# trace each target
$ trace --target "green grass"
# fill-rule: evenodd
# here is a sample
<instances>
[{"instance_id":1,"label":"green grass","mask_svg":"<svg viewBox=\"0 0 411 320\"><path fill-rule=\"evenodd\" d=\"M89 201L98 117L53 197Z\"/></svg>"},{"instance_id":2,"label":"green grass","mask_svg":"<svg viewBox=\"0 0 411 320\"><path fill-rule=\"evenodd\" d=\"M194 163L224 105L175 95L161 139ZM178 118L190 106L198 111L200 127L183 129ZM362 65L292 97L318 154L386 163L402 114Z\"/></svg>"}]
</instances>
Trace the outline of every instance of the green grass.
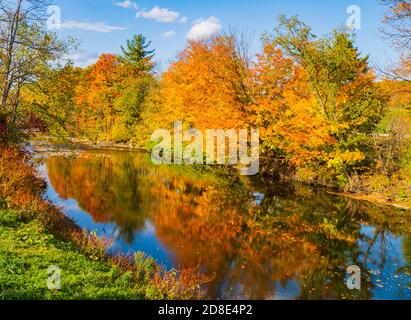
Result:
<instances>
[{"instance_id":1,"label":"green grass","mask_svg":"<svg viewBox=\"0 0 411 320\"><path fill-rule=\"evenodd\" d=\"M0 299L140 299L155 298L155 289L147 285L136 285L130 272L121 273L118 268L84 255L70 243L65 242L46 232L40 222L36 220L23 222L18 212L7 210L0 210ZM47 270L51 265L59 266L61 270L61 290L51 290L47 288L48 275Z\"/></svg>"}]
</instances>

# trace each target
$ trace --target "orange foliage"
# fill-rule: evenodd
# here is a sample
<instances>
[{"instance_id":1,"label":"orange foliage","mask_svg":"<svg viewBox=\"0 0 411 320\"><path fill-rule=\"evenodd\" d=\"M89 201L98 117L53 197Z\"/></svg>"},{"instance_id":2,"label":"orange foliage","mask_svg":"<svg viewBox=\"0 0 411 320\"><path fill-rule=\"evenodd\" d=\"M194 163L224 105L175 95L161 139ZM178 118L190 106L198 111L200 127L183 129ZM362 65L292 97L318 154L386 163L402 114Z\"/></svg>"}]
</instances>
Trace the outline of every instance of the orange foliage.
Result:
<instances>
[{"instance_id":1,"label":"orange foliage","mask_svg":"<svg viewBox=\"0 0 411 320\"><path fill-rule=\"evenodd\" d=\"M251 125L259 128L264 151L269 157L277 157L286 156L289 164L296 165L319 159L328 160L326 153L320 150L324 144L334 144L327 121L322 115L316 100L306 79L304 70L294 64L293 60L284 56L280 50L271 45L266 45L262 54L257 55L257 62L251 69L236 50L235 41L232 37L216 37L208 41L190 43L177 60L162 77L160 97L161 114L154 116L165 128L177 120L183 120L190 126L203 130L210 128L239 128ZM245 103L242 95L248 90L256 94ZM251 88L245 88L244 78L251 77Z\"/></svg>"},{"instance_id":2,"label":"orange foliage","mask_svg":"<svg viewBox=\"0 0 411 320\"><path fill-rule=\"evenodd\" d=\"M269 44L265 46L262 54L257 55L258 61L254 68L255 80L258 85L259 98L254 108L254 116L253 123L260 128L260 132L263 143L264 151L273 156L284 156L290 164L298 166L312 160L326 158L326 154L318 149L323 145L336 143L330 134L328 123L322 115L316 100L306 79L304 70L300 67L294 65L292 59L285 57L280 49Z\"/></svg>"},{"instance_id":3,"label":"orange foliage","mask_svg":"<svg viewBox=\"0 0 411 320\"><path fill-rule=\"evenodd\" d=\"M78 115L78 122L81 128L84 128L85 134L89 136L93 141L97 141L99 138L108 139L110 130L113 125L115 120L114 101L120 94L118 84L121 78L120 68L117 57L111 54L102 54L96 64L86 69L85 75L82 84L78 87L77 98L77 102L80 107L80 111ZM102 132L103 136L98 135Z\"/></svg>"},{"instance_id":4,"label":"orange foliage","mask_svg":"<svg viewBox=\"0 0 411 320\"><path fill-rule=\"evenodd\" d=\"M29 155L17 148L8 148L0 147L0 200L4 200L11 206L15 206L26 209L27 208L32 208L42 203L41 197L40 197L45 187L44 181L39 178L36 173L36 169L34 165L31 161Z\"/></svg>"},{"instance_id":5,"label":"orange foliage","mask_svg":"<svg viewBox=\"0 0 411 320\"><path fill-rule=\"evenodd\" d=\"M188 46L180 55L178 60L170 66L169 70L163 74L161 92L162 115L157 116L164 122L169 124L177 120L183 120L191 126L201 130L209 128L237 128L244 125L246 116L241 102L238 98L236 84L241 82L238 72L238 63L242 63L236 58L234 45L230 38L224 37L216 37L209 41L197 42L190 42Z\"/></svg>"}]
</instances>

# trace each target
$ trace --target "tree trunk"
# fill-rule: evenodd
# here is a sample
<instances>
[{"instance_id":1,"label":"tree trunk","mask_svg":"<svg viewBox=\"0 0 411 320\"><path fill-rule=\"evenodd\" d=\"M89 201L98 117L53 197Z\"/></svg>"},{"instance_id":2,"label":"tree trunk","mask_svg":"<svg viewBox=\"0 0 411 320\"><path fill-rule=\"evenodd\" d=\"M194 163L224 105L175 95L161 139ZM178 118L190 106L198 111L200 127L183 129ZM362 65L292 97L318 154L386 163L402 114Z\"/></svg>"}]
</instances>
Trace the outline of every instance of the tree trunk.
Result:
<instances>
[{"instance_id":1,"label":"tree trunk","mask_svg":"<svg viewBox=\"0 0 411 320\"><path fill-rule=\"evenodd\" d=\"M0 146L2 146L6 143L7 139L7 119L5 115L0 115Z\"/></svg>"}]
</instances>

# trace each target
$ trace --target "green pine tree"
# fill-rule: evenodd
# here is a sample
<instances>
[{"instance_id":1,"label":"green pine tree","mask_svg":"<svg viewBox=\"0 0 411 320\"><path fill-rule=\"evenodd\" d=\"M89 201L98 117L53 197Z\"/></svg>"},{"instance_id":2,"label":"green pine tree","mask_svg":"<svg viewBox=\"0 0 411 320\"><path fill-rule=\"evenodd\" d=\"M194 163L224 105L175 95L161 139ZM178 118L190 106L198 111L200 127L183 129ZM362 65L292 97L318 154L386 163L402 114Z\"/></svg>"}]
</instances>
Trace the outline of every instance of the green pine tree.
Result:
<instances>
[{"instance_id":1,"label":"green pine tree","mask_svg":"<svg viewBox=\"0 0 411 320\"><path fill-rule=\"evenodd\" d=\"M155 50L147 50L151 44L150 40L147 44L147 39L141 34L139 34L134 36L132 40L127 40L127 48L121 47L123 54L120 58L120 62L125 63L129 63L139 71L146 72L150 72L154 67L154 63L152 60L155 55Z\"/></svg>"}]
</instances>

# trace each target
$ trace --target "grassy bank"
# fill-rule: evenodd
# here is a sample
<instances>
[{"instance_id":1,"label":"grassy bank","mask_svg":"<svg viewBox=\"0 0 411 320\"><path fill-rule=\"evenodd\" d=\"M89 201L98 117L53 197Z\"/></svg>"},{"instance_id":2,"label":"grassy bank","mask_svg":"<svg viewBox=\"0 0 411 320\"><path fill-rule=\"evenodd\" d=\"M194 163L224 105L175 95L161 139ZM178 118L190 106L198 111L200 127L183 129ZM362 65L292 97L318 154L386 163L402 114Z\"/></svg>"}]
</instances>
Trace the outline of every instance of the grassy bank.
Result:
<instances>
[{"instance_id":1,"label":"grassy bank","mask_svg":"<svg viewBox=\"0 0 411 320\"><path fill-rule=\"evenodd\" d=\"M195 298L199 296L198 287L201 277L189 271L183 271L178 275L174 272L167 272L157 265L154 260L141 253L136 253L131 262L131 257L112 257L102 254L101 247L88 245L81 246L48 232L41 221L37 219L28 220L25 214L16 210L0 209L0 299L157 299L184 299ZM47 285L49 276L48 271L49 266L58 266L61 271L61 290L50 290Z\"/></svg>"},{"instance_id":2,"label":"grassy bank","mask_svg":"<svg viewBox=\"0 0 411 320\"><path fill-rule=\"evenodd\" d=\"M25 221L19 212L12 210L0 210L0 299L148 299L158 298L158 291L146 283L136 284L133 280L132 272L121 272L117 266L102 262L91 255L87 256L72 244L62 240L47 232L39 220ZM48 274L48 266L59 266L62 272L61 277L61 290L49 290L47 286Z\"/></svg>"}]
</instances>

